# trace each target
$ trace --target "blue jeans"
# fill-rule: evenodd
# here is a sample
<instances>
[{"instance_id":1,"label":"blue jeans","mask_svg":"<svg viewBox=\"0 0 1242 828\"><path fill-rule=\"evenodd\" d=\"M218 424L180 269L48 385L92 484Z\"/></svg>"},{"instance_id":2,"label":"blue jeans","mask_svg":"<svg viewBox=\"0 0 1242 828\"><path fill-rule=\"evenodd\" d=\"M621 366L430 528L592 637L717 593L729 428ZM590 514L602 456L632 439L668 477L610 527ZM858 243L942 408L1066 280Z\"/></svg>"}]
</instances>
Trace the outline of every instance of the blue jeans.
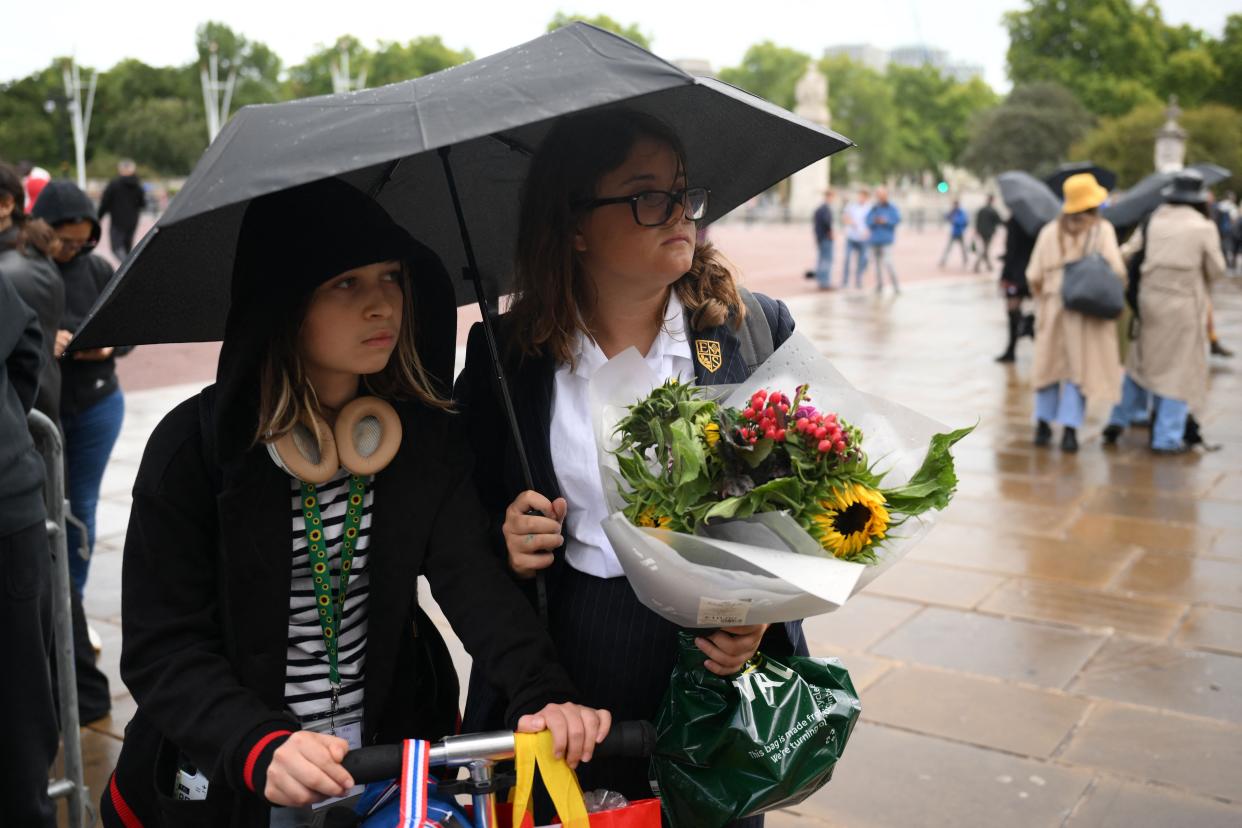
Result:
<instances>
[{"instance_id":1,"label":"blue jeans","mask_svg":"<svg viewBox=\"0 0 1242 828\"><path fill-rule=\"evenodd\" d=\"M892 286L895 292L900 292L896 273L892 263L892 249L890 245L871 245L871 253L874 258L877 283L876 288L877 292L882 291L884 282L884 270L886 269L891 280Z\"/></svg>"},{"instance_id":2,"label":"blue jeans","mask_svg":"<svg viewBox=\"0 0 1242 828\"><path fill-rule=\"evenodd\" d=\"M1131 425L1147 425L1150 415L1150 394L1127 374L1124 378L1121 401L1113 407L1108 421L1109 425L1116 425L1124 428Z\"/></svg>"},{"instance_id":3,"label":"blue jeans","mask_svg":"<svg viewBox=\"0 0 1242 828\"><path fill-rule=\"evenodd\" d=\"M1053 384L1037 390L1035 400L1035 416L1037 420L1050 423L1054 422L1076 429L1080 427L1084 418L1085 400L1078 386L1070 381Z\"/></svg>"},{"instance_id":4,"label":"blue jeans","mask_svg":"<svg viewBox=\"0 0 1242 828\"><path fill-rule=\"evenodd\" d=\"M1122 426L1148 422L1148 399L1155 414L1151 437L1151 446L1156 449L1173 450L1182 448L1186 424L1189 414L1188 404L1183 401L1152 394L1126 375L1123 385L1121 402L1113 407L1108 424Z\"/></svg>"},{"instance_id":5,"label":"blue jeans","mask_svg":"<svg viewBox=\"0 0 1242 828\"><path fill-rule=\"evenodd\" d=\"M834 256L834 243L832 239L825 239L818 244L818 258L815 272L818 285L822 288L831 288L831 273Z\"/></svg>"},{"instance_id":6,"label":"blue jeans","mask_svg":"<svg viewBox=\"0 0 1242 828\"><path fill-rule=\"evenodd\" d=\"M120 389L78 414L61 416L65 440L67 484L71 513L85 524L87 531L87 550L93 554L96 531L96 509L103 475L113 447L119 434L124 414L124 396ZM71 581L79 594L83 593L89 570L89 560L83 560L79 553L81 538L77 527L69 524L67 535Z\"/></svg>"},{"instance_id":7,"label":"blue jeans","mask_svg":"<svg viewBox=\"0 0 1242 828\"><path fill-rule=\"evenodd\" d=\"M850 262L852 257L856 256L856 266L855 285L861 288L863 275L867 264L867 246L865 241L858 241L851 239L847 239L847 247L843 265L842 282L843 287L849 287Z\"/></svg>"}]
</instances>

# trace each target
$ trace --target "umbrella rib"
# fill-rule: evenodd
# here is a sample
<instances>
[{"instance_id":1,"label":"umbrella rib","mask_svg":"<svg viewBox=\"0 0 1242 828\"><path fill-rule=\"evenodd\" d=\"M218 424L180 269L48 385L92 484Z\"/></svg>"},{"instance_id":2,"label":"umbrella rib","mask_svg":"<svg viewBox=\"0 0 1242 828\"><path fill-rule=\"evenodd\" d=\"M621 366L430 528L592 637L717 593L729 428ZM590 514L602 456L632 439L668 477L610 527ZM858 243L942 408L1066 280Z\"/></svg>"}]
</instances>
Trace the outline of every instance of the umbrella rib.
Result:
<instances>
[{"instance_id":1,"label":"umbrella rib","mask_svg":"<svg viewBox=\"0 0 1242 828\"><path fill-rule=\"evenodd\" d=\"M396 171L404 159L404 157L399 157L387 163L378 180L373 184L368 193L371 199L378 200L380 194L386 185L393 180Z\"/></svg>"}]
</instances>

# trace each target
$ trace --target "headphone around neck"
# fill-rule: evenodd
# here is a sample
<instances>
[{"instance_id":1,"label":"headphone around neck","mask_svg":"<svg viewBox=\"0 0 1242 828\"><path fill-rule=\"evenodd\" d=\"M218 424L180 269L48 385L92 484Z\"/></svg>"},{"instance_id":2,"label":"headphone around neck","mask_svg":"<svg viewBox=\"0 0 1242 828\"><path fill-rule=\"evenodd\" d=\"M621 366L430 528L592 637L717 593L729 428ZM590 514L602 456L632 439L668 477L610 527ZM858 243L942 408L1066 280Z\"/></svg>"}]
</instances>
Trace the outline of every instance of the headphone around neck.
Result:
<instances>
[{"instance_id":1,"label":"headphone around neck","mask_svg":"<svg viewBox=\"0 0 1242 828\"><path fill-rule=\"evenodd\" d=\"M354 399L340 410L334 427L312 414L314 429L300 422L285 434L267 444L268 453L277 466L297 479L308 484L320 485L328 481L342 468L354 475L373 475L384 469L392 460L400 446L402 438L402 426L395 409L384 400L370 395Z\"/></svg>"}]
</instances>

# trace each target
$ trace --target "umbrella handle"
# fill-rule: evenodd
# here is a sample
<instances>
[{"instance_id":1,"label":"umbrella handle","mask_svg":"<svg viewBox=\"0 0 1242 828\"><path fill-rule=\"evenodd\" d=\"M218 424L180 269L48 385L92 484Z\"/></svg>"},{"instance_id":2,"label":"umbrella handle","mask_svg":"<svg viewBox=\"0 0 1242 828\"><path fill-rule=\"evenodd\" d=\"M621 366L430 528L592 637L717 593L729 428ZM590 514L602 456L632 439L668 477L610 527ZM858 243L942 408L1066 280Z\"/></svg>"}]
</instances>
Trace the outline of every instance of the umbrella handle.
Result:
<instances>
[{"instance_id":1,"label":"umbrella handle","mask_svg":"<svg viewBox=\"0 0 1242 828\"><path fill-rule=\"evenodd\" d=\"M473 283L481 314L485 337L501 396L502 404L517 453L526 488L534 489L533 479L527 455L517 419L509 387L501 359L490 308L475 257L458 191L449 158L451 147L441 147L438 151L445 174L449 192L453 205L464 249L467 264L463 271L463 276Z\"/></svg>"}]
</instances>

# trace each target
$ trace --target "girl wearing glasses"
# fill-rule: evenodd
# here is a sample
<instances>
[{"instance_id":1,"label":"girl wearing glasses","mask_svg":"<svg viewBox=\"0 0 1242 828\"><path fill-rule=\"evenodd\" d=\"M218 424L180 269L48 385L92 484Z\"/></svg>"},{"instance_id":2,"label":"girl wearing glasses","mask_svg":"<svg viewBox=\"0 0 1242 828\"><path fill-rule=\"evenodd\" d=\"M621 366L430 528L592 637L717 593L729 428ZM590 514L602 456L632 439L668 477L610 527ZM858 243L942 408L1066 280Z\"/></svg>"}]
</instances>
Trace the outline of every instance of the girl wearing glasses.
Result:
<instances>
[{"instance_id":1,"label":"girl wearing glasses","mask_svg":"<svg viewBox=\"0 0 1242 828\"><path fill-rule=\"evenodd\" d=\"M741 382L755 369L743 359L739 338L758 328L778 346L793 330L793 321L783 303L740 290L728 265L708 242L696 243L696 222L706 215L709 189L686 179L684 154L677 136L659 120L621 108L569 117L554 127L534 156L521 203L516 258L516 291L510 310L501 318L499 336L535 486L529 491L507 430L481 326L472 329L456 395L478 445L496 446L478 458L474 480L495 527L493 546L545 616L560 656L587 703L605 706L621 719L652 719L667 687L676 652L676 627L639 604L599 523L607 516L588 404L593 374L612 357L635 346L658 376L708 384ZM805 649L798 623L768 629L761 625L704 631L698 640L706 668L720 675L734 674L761 646L775 653ZM601 760L579 771L585 789L608 788L631 798L650 798L646 761ZM474 671L466 717L466 729L487 725L498 678Z\"/></svg>"}]
</instances>

